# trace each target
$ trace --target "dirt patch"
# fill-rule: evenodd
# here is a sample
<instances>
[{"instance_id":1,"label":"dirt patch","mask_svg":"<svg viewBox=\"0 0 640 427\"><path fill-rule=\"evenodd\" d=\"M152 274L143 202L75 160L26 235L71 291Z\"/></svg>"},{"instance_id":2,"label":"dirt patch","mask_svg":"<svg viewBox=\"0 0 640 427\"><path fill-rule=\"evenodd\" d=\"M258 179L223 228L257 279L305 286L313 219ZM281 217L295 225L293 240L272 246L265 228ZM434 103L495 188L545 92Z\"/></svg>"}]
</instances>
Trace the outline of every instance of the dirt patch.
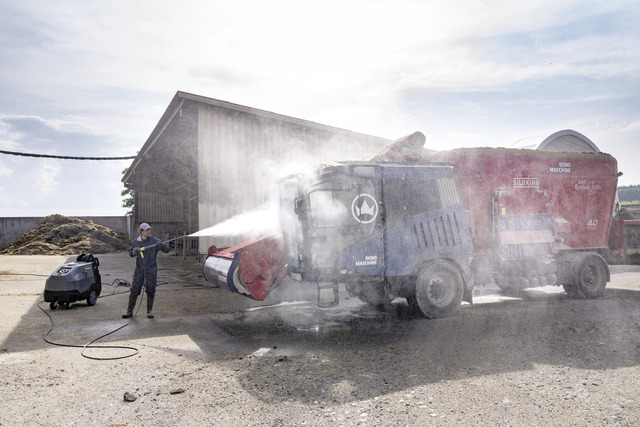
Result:
<instances>
[{"instance_id":1,"label":"dirt patch","mask_svg":"<svg viewBox=\"0 0 640 427\"><path fill-rule=\"evenodd\" d=\"M83 220L57 214L53 214L44 218L37 227L21 236L16 242L0 251L0 254L13 255L70 255L84 253L102 254L119 252L127 249L130 243L126 234L117 232L107 227L95 223L89 220Z\"/></svg>"}]
</instances>

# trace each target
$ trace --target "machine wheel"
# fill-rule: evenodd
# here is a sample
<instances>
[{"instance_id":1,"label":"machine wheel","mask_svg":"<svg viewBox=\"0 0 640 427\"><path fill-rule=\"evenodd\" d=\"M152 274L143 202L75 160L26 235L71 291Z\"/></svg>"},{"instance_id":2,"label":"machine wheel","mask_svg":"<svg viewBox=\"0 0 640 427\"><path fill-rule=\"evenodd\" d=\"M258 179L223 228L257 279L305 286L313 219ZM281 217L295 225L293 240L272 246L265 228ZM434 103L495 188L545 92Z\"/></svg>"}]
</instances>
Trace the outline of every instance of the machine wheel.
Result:
<instances>
[{"instance_id":1,"label":"machine wheel","mask_svg":"<svg viewBox=\"0 0 640 427\"><path fill-rule=\"evenodd\" d=\"M596 298L601 296L604 292L607 280L607 266L605 261L600 257L596 255L589 255L583 259L577 271L576 281L578 290L587 298Z\"/></svg>"},{"instance_id":2,"label":"machine wheel","mask_svg":"<svg viewBox=\"0 0 640 427\"><path fill-rule=\"evenodd\" d=\"M435 260L424 267L417 277L415 296L415 300L421 312L428 318L441 318L450 316L457 310L462 301L464 290L463 278L458 268L449 262L442 260ZM407 299L410 305L412 298Z\"/></svg>"},{"instance_id":3,"label":"machine wheel","mask_svg":"<svg viewBox=\"0 0 640 427\"><path fill-rule=\"evenodd\" d=\"M69 309L71 305L71 303L69 302L64 302L59 305L65 309Z\"/></svg>"},{"instance_id":4,"label":"machine wheel","mask_svg":"<svg viewBox=\"0 0 640 427\"><path fill-rule=\"evenodd\" d=\"M52 310L56 310L58 306L58 302L59 301L55 300L51 302L50 303L50 309Z\"/></svg>"},{"instance_id":5,"label":"machine wheel","mask_svg":"<svg viewBox=\"0 0 640 427\"><path fill-rule=\"evenodd\" d=\"M96 304L98 296L96 291L93 289L92 289L86 301L88 306L92 306Z\"/></svg>"},{"instance_id":6,"label":"machine wheel","mask_svg":"<svg viewBox=\"0 0 640 427\"><path fill-rule=\"evenodd\" d=\"M569 297L569 298L574 299L584 298L577 285L564 284L562 285L566 293Z\"/></svg>"}]
</instances>

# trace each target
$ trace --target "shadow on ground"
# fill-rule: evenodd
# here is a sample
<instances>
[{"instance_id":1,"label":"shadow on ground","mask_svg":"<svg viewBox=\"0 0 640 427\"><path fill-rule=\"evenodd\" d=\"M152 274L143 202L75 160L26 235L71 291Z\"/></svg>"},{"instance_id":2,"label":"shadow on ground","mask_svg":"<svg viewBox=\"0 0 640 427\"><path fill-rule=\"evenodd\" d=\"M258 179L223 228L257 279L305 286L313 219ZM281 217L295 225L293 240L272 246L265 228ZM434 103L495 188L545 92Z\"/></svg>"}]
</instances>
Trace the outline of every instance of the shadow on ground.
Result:
<instances>
[{"instance_id":1,"label":"shadow on ground","mask_svg":"<svg viewBox=\"0 0 640 427\"><path fill-rule=\"evenodd\" d=\"M264 401L285 400L314 401L325 400L348 401L365 399L417 385L442 382L507 372L533 370L540 364L600 370L637 366L640 362L640 291L609 287L602 298L595 300L571 300L564 293L530 290L516 296L499 294L487 302L463 306L455 316L447 319L429 320L412 315L403 300L397 300L385 311L376 311L341 292L342 305L323 310L316 306L315 287L287 281L264 302L257 302L216 287L200 278L200 262L168 258L161 260L160 282L155 307L156 319L146 319L143 307L127 326L97 343L151 346L192 359L231 364L242 387ZM61 344L82 345L127 323L121 316L126 306L128 287L109 285L116 279L127 279L130 269L125 257L113 256L102 260L103 291L98 303L91 307L80 301L68 310L49 310L48 304L32 304L0 346L2 352L39 350L49 346L42 337L54 322L48 339ZM172 345L172 337L187 336L195 345L187 350ZM291 377L298 379L296 387L280 387L280 383ZM11 304L14 296L2 296L2 304Z\"/></svg>"}]
</instances>

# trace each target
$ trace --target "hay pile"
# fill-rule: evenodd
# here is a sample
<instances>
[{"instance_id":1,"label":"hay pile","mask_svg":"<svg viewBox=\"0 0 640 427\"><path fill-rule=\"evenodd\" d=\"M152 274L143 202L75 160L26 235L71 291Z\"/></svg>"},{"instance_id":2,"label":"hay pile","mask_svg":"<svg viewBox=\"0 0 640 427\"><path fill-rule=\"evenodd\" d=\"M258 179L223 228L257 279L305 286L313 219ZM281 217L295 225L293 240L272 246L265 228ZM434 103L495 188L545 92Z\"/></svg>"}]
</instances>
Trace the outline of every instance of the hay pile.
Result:
<instances>
[{"instance_id":1,"label":"hay pile","mask_svg":"<svg viewBox=\"0 0 640 427\"><path fill-rule=\"evenodd\" d=\"M88 220L67 217L57 214L44 217L39 226L21 236L16 242L0 251L0 254L15 255L71 255L83 253L102 254L119 252L128 249L130 243L126 234L118 232Z\"/></svg>"}]
</instances>

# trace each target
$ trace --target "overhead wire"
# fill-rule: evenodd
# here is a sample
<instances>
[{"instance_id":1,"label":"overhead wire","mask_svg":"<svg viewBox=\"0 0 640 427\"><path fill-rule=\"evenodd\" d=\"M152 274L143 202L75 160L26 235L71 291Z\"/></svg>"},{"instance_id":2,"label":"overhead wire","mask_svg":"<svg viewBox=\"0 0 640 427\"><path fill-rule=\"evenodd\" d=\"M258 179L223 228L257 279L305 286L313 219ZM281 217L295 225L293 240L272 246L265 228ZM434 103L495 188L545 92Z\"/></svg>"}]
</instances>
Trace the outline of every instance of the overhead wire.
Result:
<instances>
[{"instance_id":1,"label":"overhead wire","mask_svg":"<svg viewBox=\"0 0 640 427\"><path fill-rule=\"evenodd\" d=\"M46 154L28 153L8 151L4 150L0 150L0 154L29 157L46 158L60 159L75 160L129 160L134 159L138 156L103 157L77 156L54 155L50 154Z\"/></svg>"}]
</instances>

